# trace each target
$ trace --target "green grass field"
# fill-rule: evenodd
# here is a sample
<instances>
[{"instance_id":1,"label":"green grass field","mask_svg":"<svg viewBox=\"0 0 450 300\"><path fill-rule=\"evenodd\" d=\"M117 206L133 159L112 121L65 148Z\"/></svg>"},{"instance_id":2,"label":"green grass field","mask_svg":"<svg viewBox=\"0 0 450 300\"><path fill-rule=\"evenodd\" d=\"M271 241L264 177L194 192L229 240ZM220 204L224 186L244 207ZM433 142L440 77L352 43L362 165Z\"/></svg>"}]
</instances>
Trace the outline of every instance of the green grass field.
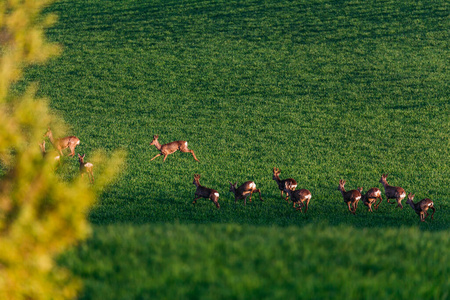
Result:
<instances>
[{"instance_id":1,"label":"green grass field","mask_svg":"<svg viewBox=\"0 0 450 300\"><path fill-rule=\"evenodd\" d=\"M229 1L219 0L191 1L128 1L82 0L59 2L47 9L60 17L58 23L47 33L50 39L63 45L63 54L46 65L32 68L27 72L25 82L39 82L39 94L49 98L52 106L82 141L75 151L89 155L96 149L125 149L129 155L120 179L104 193L88 216L93 225L93 237L61 257L61 265L68 267L85 285L80 299L259 299L449 299L450 193L449 134L450 130L449 71L449 4L445 1L414 2L408 1ZM417 199L432 198L437 209L434 220L423 223L407 204L402 211L386 203L380 179L382 173L389 173L388 182L415 194ZM346 189L379 187L384 198L379 210L369 213L361 202L355 217L349 213L337 188L340 179L347 180ZM307 215L293 210L291 203L284 202L272 177L273 166L281 169L281 178L293 177L313 194ZM235 203L228 182L254 180L265 202ZM200 161L196 162L189 153L172 153L163 164L162 157L149 161L159 152L149 144L156 133L161 144L185 139ZM195 188L192 182L194 173L201 174L201 184L219 191L221 210L205 199L192 206ZM66 159L58 172L67 177L77 173L77 160Z\"/></svg>"}]
</instances>

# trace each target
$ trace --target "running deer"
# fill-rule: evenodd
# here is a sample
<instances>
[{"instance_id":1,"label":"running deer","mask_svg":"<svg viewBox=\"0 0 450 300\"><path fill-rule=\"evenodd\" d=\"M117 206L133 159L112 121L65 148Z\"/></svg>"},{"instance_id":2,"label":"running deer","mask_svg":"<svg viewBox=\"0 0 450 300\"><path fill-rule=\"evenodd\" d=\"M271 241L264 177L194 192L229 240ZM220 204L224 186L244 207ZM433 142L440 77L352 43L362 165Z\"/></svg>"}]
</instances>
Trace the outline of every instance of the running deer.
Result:
<instances>
[{"instance_id":1,"label":"running deer","mask_svg":"<svg viewBox=\"0 0 450 300\"><path fill-rule=\"evenodd\" d=\"M263 201L260 190L256 188L256 184L252 181L247 181L237 188L237 183L236 181L233 185L230 181L230 189L229 191L234 193L235 197L235 202L236 204L237 200L244 199L244 205L246 205L246 201L247 197L250 197L249 200L251 202L252 193L254 193L258 192L259 194L260 200Z\"/></svg>"},{"instance_id":2,"label":"running deer","mask_svg":"<svg viewBox=\"0 0 450 300\"><path fill-rule=\"evenodd\" d=\"M69 148L71 152L69 156L73 157L75 154L75 147L80 144L80 140L77 137L73 136L69 136L62 138L61 138L54 140L52 132L49 127L48 130L44 137L48 137L50 141L54 147L60 154L62 157L63 155L62 149L63 150Z\"/></svg>"},{"instance_id":3,"label":"running deer","mask_svg":"<svg viewBox=\"0 0 450 300\"><path fill-rule=\"evenodd\" d=\"M406 203L410 205L419 216L421 221L424 222L426 218L428 215L428 209L432 209L433 211L431 218L432 219L435 212L434 204L433 201L427 198L423 199L417 203L414 203L413 200L415 195L410 193L409 192Z\"/></svg>"},{"instance_id":4,"label":"running deer","mask_svg":"<svg viewBox=\"0 0 450 300\"><path fill-rule=\"evenodd\" d=\"M305 205L305 209L304 213L306 213L308 209L309 203L311 199L311 194L309 190L305 189L294 190L289 188L289 183L285 181L285 186L288 196L290 196L291 200L293 203L293 207L297 210L303 211L302 210L302 209ZM299 208L296 208L296 204L298 204ZM306 201L306 206L305 204Z\"/></svg>"},{"instance_id":5,"label":"running deer","mask_svg":"<svg viewBox=\"0 0 450 300\"><path fill-rule=\"evenodd\" d=\"M191 153L196 161L199 161L196 157L193 150L188 150L188 145L186 141L176 141L161 145L158 141L159 136L154 134L152 142L151 141L150 146L153 145L161 152L151 159L151 161L157 157L164 155L164 157L163 161L165 161L168 155L173 153L179 150L182 152L187 152Z\"/></svg>"},{"instance_id":6,"label":"running deer","mask_svg":"<svg viewBox=\"0 0 450 300\"><path fill-rule=\"evenodd\" d=\"M376 188L372 188L368 190L365 194L362 194L363 189L361 186L358 190L361 194L361 200L363 201L364 205L368 206L370 212L373 212L372 207L373 204L375 209L378 209L379 205L382 201L382 198L380 189ZM377 199L379 200L378 204L376 204Z\"/></svg>"},{"instance_id":7,"label":"running deer","mask_svg":"<svg viewBox=\"0 0 450 300\"><path fill-rule=\"evenodd\" d=\"M281 173L279 169L274 167L273 170L273 180L275 180L278 185L279 189L281 192L281 197L285 198L287 202L289 197L288 190L293 190L297 187L297 183L293 178L283 179L285 180L280 180L279 175ZM282 197L284 192L286 193L286 197Z\"/></svg>"},{"instance_id":8,"label":"running deer","mask_svg":"<svg viewBox=\"0 0 450 300\"><path fill-rule=\"evenodd\" d=\"M79 168L81 176L83 177L84 173L87 173L90 181L92 183L94 183L93 166L93 164L88 162L84 162L85 154L82 155L78 154L80 166L80 168Z\"/></svg>"},{"instance_id":9,"label":"running deer","mask_svg":"<svg viewBox=\"0 0 450 300\"><path fill-rule=\"evenodd\" d=\"M46 151L45 141L43 141L43 142L39 144L39 146L41 150L41 152L44 158L48 153ZM54 160L59 166L60 162L60 155L55 155L54 158Z\"/></svg>"},{"instance_id":10,"label":"running deer","mask_svg":"<svg viewBox=\"0 0 450 300\"><path fill-rule=\"evenodd\" d=\"M195 204L199 198L208 198L214 203L218 210L219 208L220 210L220 206L218 202L219 194L216 190L205 187L199 184L200 175L198 174L194 174L194 179L193 183L197 188L195 194L196 197L192 203Z\"/></svg>"},{"instance_id":11,"label":"running deer","mask_svg":"<svg viewBox=\"0 0 450 300\"><path fill-rule=\"evenodd\" d=\"M355 190L345 191L344 184L345 186L346 181L342 180L339 180L339 183L338 190L340 190L342 194L344 201L347 205L349 210L352 214L355 214L357 208L358 202L361 198L361 194L359 190ZM351 209L350 205L351 205L353 209Z\"/></svg>"},{"instance_id":12,"label":"running deer","mask_svg":"<svg viewBox=\"0 0 450 300\"><path fill-rule=\"evenodd\" d=\"M385 194L388 203L396 203L394 202L390 202L389 199L396 199L397 203L397 207L403 208L403 206L401 202L406 196L405 190L403 188L394 186L390 186L387 182L386 178L387 178L388 174L382 174L381 178L379 182L383 184L385 190Z\"/></svg>"}]
</instances>

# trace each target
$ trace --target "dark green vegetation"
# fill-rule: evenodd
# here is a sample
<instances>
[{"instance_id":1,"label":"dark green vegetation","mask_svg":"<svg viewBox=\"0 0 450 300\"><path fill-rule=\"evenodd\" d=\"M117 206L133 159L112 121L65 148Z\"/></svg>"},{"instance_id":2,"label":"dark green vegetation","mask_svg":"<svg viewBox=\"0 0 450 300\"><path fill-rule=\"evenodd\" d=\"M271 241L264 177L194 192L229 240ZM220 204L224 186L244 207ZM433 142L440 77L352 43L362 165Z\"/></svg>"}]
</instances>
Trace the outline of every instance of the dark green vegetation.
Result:
<instances>
[{"instance_id":1,"label":"dark green vegetation","mask_svg":"<svg viewBox=\"0 0 450 300\"><path fill-rule=\"evenodd\" d=\"M92 1L62 1L49 8L60 16L57 26L48 32L50 39L63 44L64 53L48 65L28 70L27 81L39 81L39 89L82 141L76 152L89 153L94 149L125 148L128 153L127 166L119 182L106 191L89 216L95 231L91 239L62 258L62 263L83 279L86 287L82 299L147 298L250 298L443 299L449 297L449 204L450 187L449 142L450 118L448 58L449 54L449 6L445 1L412 2L408 1L119 1ZM416 199L432 198L437 209L434 220L419 224L419 218L408 205L401 211L383 201L379 210L370 214L360 202L356 217L349 213L337 188L339 179L346 179L346 189L378 187L384 192L379 180L382 173L389 173L388 182L416 194ZM272 167L281 168L281 178L293 177L313 194L307 215L296 212L281 197L272 176ZM266 201L262 203L257 198L245 207L242 202L235 205L228 182L254 180ZM189 153L174 152L163 164L161 157L149 162L158 152L150 143L154 134L159 134L161 144L186 139L200 161L196 162ZM219 190L221 210L205 199L192 206L195 188L192 184L194 172L201 174L201 184ZM77 168L76 159L67 159L61 171L63 177Z\"/></svg>"}]
</instances>

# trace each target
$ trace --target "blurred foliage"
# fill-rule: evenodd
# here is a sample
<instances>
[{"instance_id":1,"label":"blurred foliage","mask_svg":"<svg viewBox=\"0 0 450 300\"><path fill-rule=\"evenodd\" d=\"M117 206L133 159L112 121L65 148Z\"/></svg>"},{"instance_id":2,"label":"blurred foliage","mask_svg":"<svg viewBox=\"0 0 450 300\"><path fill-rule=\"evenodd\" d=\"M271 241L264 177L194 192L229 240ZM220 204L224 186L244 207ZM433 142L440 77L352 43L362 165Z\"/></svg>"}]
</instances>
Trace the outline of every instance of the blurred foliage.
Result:
<instances>
[{"instance_id":1,"label":"blurred foliage","mask_svg":"<svg viewBox=\"0 0 450 300\"><path fill-rule=\"evenodd\" d=\"M123 160L123 152L115 152L110 159L100 153L93 156L100 172L96 172L100 180L93 186L88 185L87 178L75 177L68 180L62 180L55 171L54 157L43 156L38 146L42 141L48 125L58 128L65 128L61 121L52 115L47 100L35 98L36 87L32 85L21 95L12 95L10 86L21 79L23 69L34 64L42 63L60 52L58 45L46 42L43 31L56 21L54 15L41 15L43 10L51 1L44 0L0 1L0 189L0 274L0 299L65 299L74 297L80 285L79 281L75 279L65 270L55 266L54 257L81 239L86 238L90 231L86 217L89 207L94 203L96 196L118 171Z\"/></svg>"}]
</instances>

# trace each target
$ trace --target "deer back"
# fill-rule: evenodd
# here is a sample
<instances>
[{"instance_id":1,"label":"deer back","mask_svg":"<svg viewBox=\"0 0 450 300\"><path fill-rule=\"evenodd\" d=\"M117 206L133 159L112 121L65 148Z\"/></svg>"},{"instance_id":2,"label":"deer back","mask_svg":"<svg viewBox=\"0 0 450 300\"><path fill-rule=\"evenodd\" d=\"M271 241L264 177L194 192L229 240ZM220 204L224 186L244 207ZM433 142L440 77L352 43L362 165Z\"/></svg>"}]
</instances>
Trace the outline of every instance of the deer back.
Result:
<instances>
[{"instance_id":1,"label":"deer back","mask_svg":"<svg viewBox=\"0 0 450 300\"><path fill-rule=\"evenodd\" d=\"M254 191L252 190L256 189L256 184L252 181L247 181L238 187L237 191L239 194L243 194L245 192L250 191Z\"/></svg>"},{"instance_id":2,"label":"deer back","mask_svg":"<svg viewBox=\"0 0 450 300\"><path fill-rule=\"evenodd\" d=\"M165 153L170 154L178 150L183 147L186 147L187 149L187 142L185 141L175 141L162 145L161 147L161 151Z\"/></svg>"},{"instance_id":3,"label":"deer back","mask_svg":"<svg viewBox=\"0 0 450 300\"><path fill-rule=\"evenodd\" d=\"M374 198L378 198L381 197L381 190L377 188L371 188L364 194L365 195L361 194L364 199Z\"/></svg>"},{"instance_id":4,"label":"deer back","mask_svg":"<svg viewBox=\"0 0 450 300\"><path fill-rule=\"evenodd\" d=\"M386 197L391 198L404 198L406 195L406 193L404 189L400 187L394 186L389 185L386 178L387 178L388 174L383 174L379 182L382 183L385 189L385 193Z\"/></svg>"},{"instance_id":5,"label":"deer back","mask_svg":"<svg viewBox=\"0 0 450 300\"><path fill-rule=\"evenodd\" d=\"M199 180L200 176L198 175L194 175L194 179L193 183L197 188L195 194L196 195L205 198L209 198L214 195L214 196L219 197L219 193L216 190L205 187L200 184Z\"/></svg>"},{"instance_id":6,"label":"deer back","mask_svg":"<svg viewBox=\"0 0 450 300\"><path fill-rule=\"evenodd\" d=\"M309 190L305 189L300 189L298 190L292 191L291 195L291 199L292 198L297 201L303 201L311 199L311 194Z\"/></svg>"},{"instance_id":7,"label":"deer back","mask_svg":"<svg viewBox=\"0 0 450 300\"><path fill-rule=\"evenodd\" d=\"M62 148L66 148L71 146L72 145L77 145L81 142L80 141L76 136L69 136L61 138L56 141L58 147Z\"/></svg>"},{"instance_id":8,"label":"deer back","mask_svg":"<svg viewBox=\"0 0 450 300\"><path fill-rule=\"evenodd\" d=\"M339 183L338 190L340 190L343 196L344 200L344 202L352 202L359 201L361 198L361 194L362 188L360 188L360 190L355 190L346 191L345 188L345 183L347 183L343 180L340 180Z\"/></svg>"},{"instance_id":9,"label":"deer back","mask_svg":"<svg viewBox=\"0 0 450 300\"><path fill-rule=\"evenodd\" d=\"M362 196L361 197L361 193L357 190L351 190L343 193L344 201L347 202L354 202L360 200Z\"/></svg>"},{"instance_id":10,"label":"deer back","mask_svg":"<svg viewBox=\"0 0 450 300\"><path fill-rule=\"evenodd\" d=\"M418 209L419 207L421 211L425 211L429 209L430 207L434 207L434 205L433 201L427 198L423 199L417 203Z\"/></svg>"}]
</instances>

